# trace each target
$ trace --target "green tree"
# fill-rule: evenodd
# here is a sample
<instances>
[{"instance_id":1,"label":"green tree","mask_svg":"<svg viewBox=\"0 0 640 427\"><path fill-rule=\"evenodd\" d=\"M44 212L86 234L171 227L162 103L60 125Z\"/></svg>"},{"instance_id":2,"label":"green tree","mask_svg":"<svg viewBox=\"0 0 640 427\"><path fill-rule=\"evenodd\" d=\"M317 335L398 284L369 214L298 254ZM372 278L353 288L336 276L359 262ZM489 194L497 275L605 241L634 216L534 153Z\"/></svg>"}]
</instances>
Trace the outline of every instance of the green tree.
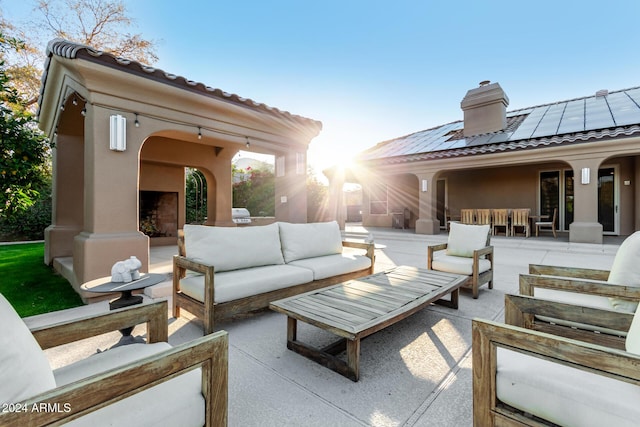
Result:
<instances>
[{"instance_id":1,"label":"green tree","mask_svg":"<svg viewBox=\"0 0 640 427\"><path fill-rule=\"evenodd\" d=\"M196 169L188 168L186 178L186 194L185 198L186 208L186 223L191 224L203 224L207 215L207 183L203 174Z\"/></svg>"},{"instance_id":2,"label":"green tree","mask_svg":"<svg viewBox=\"0 0 640 427\"><path fill-rule=\"evenodd\" d=\"M273 172L265 169L247 169L248 179L233 184L233 207L246 207L252 216L275 216L275 177Z\"/></svg>"},{"instance_id":3,"label":"green tree","mask_svg":"<svg viewBox=\"0 0 640 427\"><path fill-rule=\"evenodd\" d=\"M50 182L49 157L50 150L49 141L37 127L33 116L25 107L16 89L10 85L10 78L6 71L5 60L0 60L0 184L0 219L4 224L17 222L17 217L24 213L36 203L43 189L47 189ZM18 50L24 45L15 38L6 37L0 33L0 50L4 55L9 49Z\"/></svg>"}]
</instances>

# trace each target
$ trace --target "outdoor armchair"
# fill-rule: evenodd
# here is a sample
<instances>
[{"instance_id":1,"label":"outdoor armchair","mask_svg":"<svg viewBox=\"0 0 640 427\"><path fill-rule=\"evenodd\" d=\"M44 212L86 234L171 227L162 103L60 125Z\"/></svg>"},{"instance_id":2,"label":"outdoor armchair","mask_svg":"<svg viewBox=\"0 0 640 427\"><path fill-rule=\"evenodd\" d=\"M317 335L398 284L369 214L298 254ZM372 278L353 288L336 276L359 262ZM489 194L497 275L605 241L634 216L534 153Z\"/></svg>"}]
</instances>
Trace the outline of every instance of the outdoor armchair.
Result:
<instances>
[{"instance_id":1,"label":"outdoor armchair","mask_svg":"<svg viewBox=\"0 0 640 427\"><path fill-rule=\"evenodd\" d=\"M550 266L531 264L529 268L529 274L520 275L519 288L520 294L584 306L613 310L629 313L634 313L640 299L640 264L639 260L640 248L640 232L636 232L623 242L617 252L610 270L602 270L570 267ZM552 319L537 318L541 321L555 322ZM619 335L624 336L624 330Z\"/></svg>"},{"instance_id":2,"label":"outdoor armchair","mask_svg":"<svg viewBox=\"0 0 640 427\"><path fill-rule=\"evenodd\" d=\"M640 399L640 315L593 309L582 311L583 307L551 302L528 297L506 295L505 300L505 324L477 319L472 322L473 413L475 426L531 426L554 425L577 426L635 426L640 418L640 408L637 404ZM609 347L607 340L597 342L598 334L593 334L591 343L559 335L526 329L522 313L535 313L545 316L563 315L567 320L578 322L588 321L593 316L604 315L607 320L600 321L603 325L628 328L625 350Z\"/></svg>"},{"instance_id":3,"label":"outdoor armchair","mask_svg":"<svg viewBox=\"0 0 640 427\"><path fill-rule=\"evenodd\" d=\"M427 255L427 269L465 275L469 276L464 286L472 289L473 299L478 298L480 286L487 283L489 289L493 289L493 248L490 244L490 225L471 225L452 223L447 243L428 246Z\"/></svg>"},{"instance_id":4,"label":"outdoor armchair","mask_svg":"<svg viewBox=\"0 0 640 427\"><path fill-rule=\"evenodd\" d=\"M83 425L153 425L194 425L223 426L227 424L228 338L225 330L172 348L167 342L167 323L168 307L166 301L129 307L98 315L30 330L4 297L0 294L0 320L4 332L0 335L0 414L0 425L24 425L35 426L55 424ZM116 347L55 370L51 369L43 349L59 346L142 323L147 323L147 344L133 344Z\"/></svg>"}]
</instances>

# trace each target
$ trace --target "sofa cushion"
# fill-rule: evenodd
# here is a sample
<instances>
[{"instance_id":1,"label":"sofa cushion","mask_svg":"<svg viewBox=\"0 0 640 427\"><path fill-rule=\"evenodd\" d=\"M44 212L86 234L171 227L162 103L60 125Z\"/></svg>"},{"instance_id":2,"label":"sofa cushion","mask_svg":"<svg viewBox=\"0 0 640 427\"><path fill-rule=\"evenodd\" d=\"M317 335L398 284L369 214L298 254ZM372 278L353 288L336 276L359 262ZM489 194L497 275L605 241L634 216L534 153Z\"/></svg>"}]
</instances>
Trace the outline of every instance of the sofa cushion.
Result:
<instances>
[{"instance_id":1,"label":"sofa cushion","mask_svg":"<svg viewBox=\"0 0 640 427\"><path fill-rule=\"evenodd\" d=\"M18 403L28 398L56 387L54 377L48 361L43 351L23 321L8 301L0 293L0 322L2 329L0 336L0 403Z\"/></svg>"},{"instance_id":2,"label":"sofa cushion","mask_svg":"<svg viewBox=\"0 0 640 427\"><path fill-rule=\"evenodd\" d=\"M313 281L313 272L308 269L287 265L275 265L271 266L264 266L241 270L223 272L215 274L214 283L214 303L220 303L230 301L271 291ZM180 286L183 293L199 301L204 303L204 276L200 274L186 276L180 280Z\"/></svg>"},{"instance_id":3,"label":"sofa cushion","mask_svg":"<svg viewBox=\"0 0 640 427\"><path fill-rule=\"evenodd\" d=\"M264 226L240 227L215 227L196 225L184 225L186 255L189 259L215 267L216 272L228 271L258 266L283 264L284 260L282 256L278 227L276 223Z\"/></svg>"},{"instance_id":4,"label":"sofa cushion","mask_svg":"<svg viewBox=\"0 0 640 427\"><path fill-rule=\"evenodd\" d=\"M586 372L579 369L566 366L501 348L498 348L497 359L496 389L497 397L504 403L557 424L568 426L636 426L640 417L640 408L637 403L640 399L640 387L610 378Z\"/></svg>"},{"instance_id":5,"label":"sofa cushion","mask_svg":"<svg viewBox=\"0 0 640 427\"><path fill-rule=\"evenodd\" d=\"M623 241L616 254L608 279L608 283L629 286L640 287L640 262L637 261L640 259L640 231L637 231ZM617 298L610 298L612 306L617 310L629 312L634 312L639 303Z\"/></svg>"},{"instance_id":6,"label":"sofa cushion","mask_svg":"<svg viewBox=\"0 0 640 427\"><path fill-rule=\"evenodd\" d=\"M201 369L195 369L172 379L72 421L66 426L91 426L104 425L106 419L110 425L119 426L123 425L140 426L202 426L205 422L205 402L201 392ZM171 348L169 344L163 342L151 344L134 344L117 347L82 360L54 371L57 384L62 385L119 367L131 362L156 354Z\"/></svg>"},{"instance_id":7,"label":"sofa cushion","mask_svg":"<svg viewBox=\"0 0 640 427\"><path fill-rule=\"evenodd\" d=\"M279 222L280 237L285 263L301 259L342 253L342 239L338 223L334 221L331 222L298 224Z\"/></svg>"},{"instance_id":8,"label":"sofa cushion","mask_svg":"<svg viewBox=\"0 0 640 427\"><path fill-rule=\"evenodd\" d=\"M481 249L487 246L487 240L490 228L489 225L470 225L458 223L451 223L449 232L447 249L446 251L447 255L462 257L472 257L475 250Z\"/></svg>"},{"instance_id":9,"label":"sofa cushion","mask_svg":"<svg viewBox=\"0 0 640 427\"><path fill-rule=\"evenodd\" d=\"M453 256L440 252L436 252L432 261L432 269L435 270L457 274L468 275L473 275L473 258L457 256ZM489 260L480 257L479 262L479 273L482 273L491 269L491 264Z\"/></svg>"},{"instance_id":10,"label":"sofa cushion","mask_svg":"<svg viewBox=\"0 0 640 427\"><path fill-rule=\"evenodd\" d=\"M310 258L293 261L287 265L302 267L313 271L313 276L314 280L318 280L343 274L350 273L366 269L371 267L371 259L363 255L347 254L336 254Z\"/></svg>"}]
</instances>

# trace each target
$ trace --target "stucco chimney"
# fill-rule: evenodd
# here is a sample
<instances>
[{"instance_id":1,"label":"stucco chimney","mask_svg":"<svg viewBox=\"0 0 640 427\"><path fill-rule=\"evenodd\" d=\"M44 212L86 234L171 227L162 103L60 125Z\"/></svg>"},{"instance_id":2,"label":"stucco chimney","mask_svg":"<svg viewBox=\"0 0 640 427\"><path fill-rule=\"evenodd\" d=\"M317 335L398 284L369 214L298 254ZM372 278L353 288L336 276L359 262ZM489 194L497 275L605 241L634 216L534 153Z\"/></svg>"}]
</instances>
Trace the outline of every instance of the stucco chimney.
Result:
<instances>
[{"instance_id":1,"label":"stucco chimney","mask_svg":"<svg viewBox=\"0 0 640 427\"><path fill-rule=\"evenodd\" d=\"M461 102L461 107L464 113L464 128L463 135L466 137L481 134L499 131L506 128L506 108L509 103L507 95L498 83L490 83L488 80L480 82L480 87L469 90Z\"/></svg>"}]
</instances>

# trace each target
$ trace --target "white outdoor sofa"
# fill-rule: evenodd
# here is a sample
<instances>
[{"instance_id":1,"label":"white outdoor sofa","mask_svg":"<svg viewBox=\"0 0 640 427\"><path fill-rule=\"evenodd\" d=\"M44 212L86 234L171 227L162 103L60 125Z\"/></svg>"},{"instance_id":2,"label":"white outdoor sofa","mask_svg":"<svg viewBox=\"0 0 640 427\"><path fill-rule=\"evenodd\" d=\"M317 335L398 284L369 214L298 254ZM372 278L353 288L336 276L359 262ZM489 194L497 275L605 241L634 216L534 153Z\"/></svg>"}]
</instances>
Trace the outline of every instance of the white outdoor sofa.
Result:
<instances>
[{"instance_id":1,"label":"white outdoor sofa","mask_svg":"<svg viewBox=\"0 0 640 427\"><path fill-rule=\"evenodd\" d=\"M374 244L370 243L343 241L337 221L320 223L296 224L280 222L264 226L242 227L215 227L195 225L184 225L184 242L179 242L180 254L174 257L173 272L173 316L179 318L181 307L203 320L205 334L213 333L215 322L235 315L268 307L270 302L283 298L371 274L374 268ZM344 247L354 248L356 253L343 251Z\"/></svg>"}]
</instances>

